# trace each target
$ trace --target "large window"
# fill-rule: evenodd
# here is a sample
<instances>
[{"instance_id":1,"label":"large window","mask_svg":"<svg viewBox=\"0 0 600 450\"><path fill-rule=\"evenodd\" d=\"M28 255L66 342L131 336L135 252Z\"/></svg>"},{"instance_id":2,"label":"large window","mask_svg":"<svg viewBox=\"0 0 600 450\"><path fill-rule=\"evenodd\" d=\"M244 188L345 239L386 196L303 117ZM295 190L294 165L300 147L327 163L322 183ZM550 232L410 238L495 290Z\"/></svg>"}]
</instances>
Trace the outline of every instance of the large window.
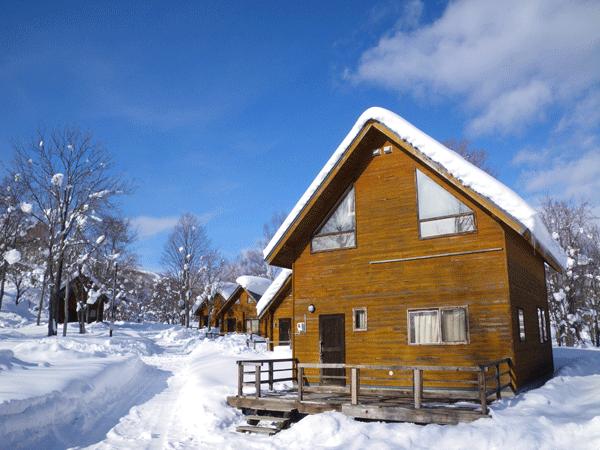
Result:
<instances>
[{"instance_id":1,"label":"large window","mask_svg":"<svg viewBox=\"0 0 600 450\"><path fill-rule=\"evenodd\" d=\"M248 333L255 334L259 334L259 320L257 319L246 319L246 332Z\"/></svg>"},{"instance_id":2,"label":"large window","mask_svg":"<svg viewBox=\"0 0 600 450\"><path fill-rule=\"evenodd\" d=\"M355 247L356 243L355 226L355 198L354 187L352 187L343 197L326 220L319 229L312 239L311 246L312 251L316 252L335 249Z\"/></svg>"},{"instance_id":3,"label":"large window","mask_svg":"<svg viewBox=\"0 0 600 450\"><path fill-rule=\"evenodd\" d=\"M409 328L409 343L421 345L426 344L447 344L468 343L468 338L467 311L466 307L449 307L445 308L440 308L424 310L408 310Z\"/></svg>"},{"instance_id":4,"label":"large window","mask_svg":"<svg viewBox=\"0 0 600 450\"><path fill-rule=\"evenodd\" d=\"M476 230L474 215L472 210L418 169L416 172L420 236L424 238L470 232Z\"/></svg>"}]
</instances>

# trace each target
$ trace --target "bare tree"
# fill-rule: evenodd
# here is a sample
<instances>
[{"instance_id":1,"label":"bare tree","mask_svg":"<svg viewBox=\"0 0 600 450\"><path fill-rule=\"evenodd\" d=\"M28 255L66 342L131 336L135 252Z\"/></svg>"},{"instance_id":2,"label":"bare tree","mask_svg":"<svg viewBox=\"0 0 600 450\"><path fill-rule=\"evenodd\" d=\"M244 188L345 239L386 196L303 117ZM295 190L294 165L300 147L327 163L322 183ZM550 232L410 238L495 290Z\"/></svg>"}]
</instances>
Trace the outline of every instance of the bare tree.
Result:
<instances>
[{"instance_id":1,"label":"bare tree","mask_svg":"<svg viewBox=\"0 0 600 450\"><path fill-rule=\"evenodd\" d=\"M182 309L183 324L189 328L192 291L197 288L201 279L200 270L204 260L211 252L211 246L204 227L200 222L197 217L189 213L182 215L169 237L164 249L162 257L162 263L166 270L166 274L176 283L179 296L179 303Z\"/></svg>"},{"instance_id":2,"label":"bare tree","mask_svg":"<svg viewBox=\"0 0 600 450\"><path fill-rule=\"evenodd\" d=\"M486 150L473 148L469 140L463 139L449 139L443 142L443 144L457 153L465 159L494 177L496 174L489 164L489 156Z\"/></svg>"},{"instance_id":3,"label":"bare tree","mask_svg":"<svg viewBox=\"0 0 600 450\"><path fill-rule=\"evenodd\" d=\"M254 275L274 279L278 272L278 269L267 264L264 259L262 251L267 245L285 219L285 216L282 212L273 214L270 220L263 225L263 237L257 242L255 247L243 250L235 262L229 266L229 273L228 277L233 281L238 275Z\"/></svg>"},{"instance_id":4,"label":"bare tree","mask_svg":"<svg viewBox=\"0 0 600 450\"><path fill-rule=\"evenodd\" d=\"M40 133L30 144L15 144L14 170L21 178L24 188L25 197L33 204L32 214L45 229L48 278L50 282L50 291L48 335L56 334L55 322L58 316L59 294L64 272L70 263L78 264L88 255L79 253L88 246L89 242L95 242L97 238L90 235L91 223L102 220L103 215L114 208L113 198L125 190L124 183L112 173L111 159L103 148L92 140L92 136L73 129L67 128L47 135ZM68 255L73 256L69 261Z\"/></svg>"}]
</instances>

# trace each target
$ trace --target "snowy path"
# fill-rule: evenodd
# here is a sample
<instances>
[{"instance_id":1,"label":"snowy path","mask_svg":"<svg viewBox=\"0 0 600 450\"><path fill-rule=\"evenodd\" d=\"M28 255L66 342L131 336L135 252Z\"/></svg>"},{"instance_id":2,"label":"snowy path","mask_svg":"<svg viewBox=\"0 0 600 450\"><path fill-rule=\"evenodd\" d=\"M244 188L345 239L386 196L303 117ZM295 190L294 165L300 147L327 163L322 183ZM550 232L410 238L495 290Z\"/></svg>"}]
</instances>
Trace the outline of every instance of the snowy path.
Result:
<instances>
[{"instance_id":1,"label":"snowy path","mask_svg":"<svg viewBox=\"0 0 600 450\"><path fill-rule=\"evenodd\" d=\"M236 374L235 360L241 358L280 357L285 355L248 350L243 336L232 336L214 341L202 339L197 330L185 330L178 326L122 324L112 339L108 339L105 325L93 326L84 337L73 333L66 338L43 338L43 328L28 325L17 329L0 327L0 448L55 449L73 448L106 449L303 449L307 448L448 449L600 449L600 351L555 348L557 375L542 387L495 404L491 408L492 418L455 426L447 426L358 422L334 412L310 416L273 437L238 434L234 428L244 420L239 411L226 406L225 397L235 392Z\"/></svg>"}]
</instances>

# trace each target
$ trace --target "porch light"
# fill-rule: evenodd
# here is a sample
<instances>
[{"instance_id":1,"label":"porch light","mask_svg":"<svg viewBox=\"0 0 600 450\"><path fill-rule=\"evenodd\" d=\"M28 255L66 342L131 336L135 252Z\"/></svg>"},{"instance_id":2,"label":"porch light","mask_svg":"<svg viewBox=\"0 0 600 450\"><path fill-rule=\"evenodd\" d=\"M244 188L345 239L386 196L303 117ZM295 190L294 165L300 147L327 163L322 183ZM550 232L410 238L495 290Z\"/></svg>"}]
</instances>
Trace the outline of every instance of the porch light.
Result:
<instances>
[{"instance_id":1,"label":"porch light","mask_svg":"<svg viewBox=\"0 0 600 450\"><path fill-rule=\"evenodd\" d=\"M314 305L312 304L311 303L308 307L308 310L310 313L314 313L316 309Z\"/></svg>"}]
</instances>

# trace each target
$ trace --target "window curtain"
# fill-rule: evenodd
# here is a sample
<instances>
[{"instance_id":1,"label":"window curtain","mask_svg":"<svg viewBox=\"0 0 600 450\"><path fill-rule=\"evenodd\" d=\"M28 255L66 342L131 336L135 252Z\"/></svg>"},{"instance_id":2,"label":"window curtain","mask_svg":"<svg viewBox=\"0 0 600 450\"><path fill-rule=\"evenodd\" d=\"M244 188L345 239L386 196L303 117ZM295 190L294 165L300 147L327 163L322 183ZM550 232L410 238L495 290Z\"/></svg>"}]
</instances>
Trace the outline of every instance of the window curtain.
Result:
<instances>
[{"instance_id":1,"label":"window curtain","mask_svg":"<svg viewBox=\"0 0 600 450\"><path fill-rule=\"evenodd\" d=\"M410 313L411 338L411 342L417 344L437 343L440 341L439 330L439 320L438 311L419 311Z\"/></svg>"},{"instance_id":2,"label":"window curtain","mask_svg":"<svg viewBox=\"0 0 600 450\"><path fill-rule=\"evenodd\" d=\"M441 310L442 338L444 342L464 342L467 340L466 319L466 312L464 308L457 308L453 309L447 309Z\"/></svg>"}]
</instances>

